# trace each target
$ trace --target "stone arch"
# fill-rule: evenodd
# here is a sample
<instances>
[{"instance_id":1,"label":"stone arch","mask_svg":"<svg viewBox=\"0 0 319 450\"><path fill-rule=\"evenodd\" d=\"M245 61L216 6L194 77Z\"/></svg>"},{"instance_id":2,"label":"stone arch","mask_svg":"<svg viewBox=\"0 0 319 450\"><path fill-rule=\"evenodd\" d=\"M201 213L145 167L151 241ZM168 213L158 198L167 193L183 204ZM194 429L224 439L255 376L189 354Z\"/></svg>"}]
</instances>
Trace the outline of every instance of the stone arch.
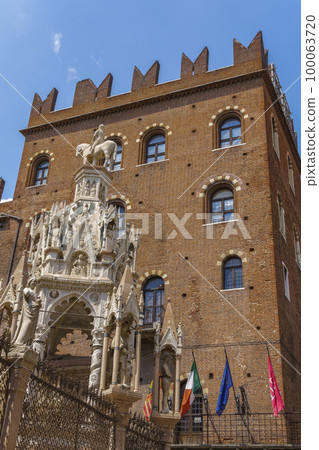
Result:
<instances>
[{"instance_id":1,"label":"stone arch","mask_svg":"<svg viewBox=\"0 0 319 450\"><path fill-rule=\"evenodd\" d=\"M123 142L123 146L126 145L128 145L128 141L126 135L122 135L122 133L118 132L119 133L112 132L111 133L107 133L107 139L108 139L112 140L117 138Z\"/></svg>"},{"instance_id":2,"label":"stone arch","mask_svg":"<svg viewBox=\"0 0 319 450\"><path fill-rule=\"evenodd\" d=\"M138 278L136 287L140 289L141 288L143 283L149 278L154 276L158 276L162 278L164 281L165 286L169 285L170 283L167 275L164 271L160 270L150 270L146 272L143 275Z\"/></svg>"},{"instance_id":3,"label":"stone arch","mask_svg":"<svg viewBox=\"0 0 319 450\"><path fill-rule=\"evenodd\" d=\"M129 198L119 194L113 194L107 196L106 201L108 203L110 203L118 201L125 204L126 211L127 210L131 210L132 206L131 202Z\"/></svg>"},{"instance_id":4,"label":"stone arch","mask_svg":"<svg viewBox=\"0 0 319 450\"><path fill-rule=\"evenodd\" d=\"M219 130L222 123L229 118L233 118L236 117L240 120L241 124L241 144L243 144L245 140L245 132L246 126L245 121L250 116L246 112L245 108L241 108L237 105L231 107L229 105L219 109L216 113L212 115L210 119L209 126L213 128L212 137L212 149L221 149L219 134ZM239 144L232 144L231 147L238 145ZM225 151L228 149L225 147Z\"/></svg>"},{"instance_id":5,"label":"stone arch","mask_svg":"<svg viewBox=\"0 0 319 450\"><path fill-rule=\"evenodd\" d=\"M43 151L45 150L41 150L41 151L36 152L30 157L28 162L26 165L26 167L30 167L37 158L42 156L46 156L46 154L49 158L49 162L54 161L54 153L49 151L50 150Z\"/></svg>"},{"instance_id":6,"label":"stone arch","mask_svg":"<svg viewBox=\"0 0 319 450\"><path fill-rule=\"evenodd\" d=\"M249 115L246 111L245 108L241 108L237 105L236 105L232 107L228 105L222 108L221 108L212 115L210 119L209 126L212 127L215 125L216 121L218 121L221 117L221 115L223 115L227 113L236 113L240 115L243 119L248 119Z\"/></svg>"},{"instance_id":7,"label":"stone arch","mask_svg":"<svg viewBox=\"0 0 319 450\"><path fill-rule=\"evenodd\" d=\"M166 125L162 122L158 123L154 123L150 125L147 125L144 130L139 132L139 138L136 139L137 144L138 143L142 142L145 138L146 135L151 132L156 130L157 129L165 133L165 135L169 135L168 136L172 134L172 132L170 129L169 131L170 127L169 125Z\"/></svg>"},{"instance_id":8,"label":"stone arch","mask_svg":"<svg viewBox=\"0 0 319 450\"><path fill-rule=\"evenodd\" d=\"M52 152L42 150L39 152L35 152L33 156L30 157L28 163L25 165L28 169L26 178L25 183L25 187L32 187L37 186L37 187L45 185L47 181L39 184L35 184L35 179L38 167L43 162L47 161L48 163L47 173L45 177L46 181L50 173L51 162L55 160Z\"/></svg>"},{"instance_id":9,"label":"stone arch","mask_svg":"<svg viewBox=\"0 0 319 450\"><path fill-rule=\"evenodd\" d=\"M55 354L58 345L63 337L75 329L80 330L87 335L89 339L92 339L91 332L94 327L94 318L95 312L93 307L87 299L79 293L72 292L54 302L48 309L47 324L49 329L47 341L47 346L48 352Z\"/></svg>"},{"instance_id":10,"label":"stone arch","mask_svg":"<svg viewBox=\"0 0 319 450\"><path fill-rule=\"evenodd\" d=\"M204 180L203 184L198 188L196 192L196 196L201 198L205 197L207 190L214 184L222 181L230 183L234 186L234 190L236 191L240 191L244 189L244 184L242 180L237 176L233 174L229 173L225 173L221 175L216 175L208 177Z\"/></svg>"},{"instance_id":11,"label":"stone arch","mask_svg":"<svg viewBox=\"0 0 319 450\"><path fill-rule=\"evenodd\" d=\"M226 251L220 255L217 261L217 266L222 266L224 259L230 256L237 256L241 259L242 263L246 263L247 261L247 257L246 253L240 250L233 249L229 249L231 250Z\"/></svg>"}]
</instances>

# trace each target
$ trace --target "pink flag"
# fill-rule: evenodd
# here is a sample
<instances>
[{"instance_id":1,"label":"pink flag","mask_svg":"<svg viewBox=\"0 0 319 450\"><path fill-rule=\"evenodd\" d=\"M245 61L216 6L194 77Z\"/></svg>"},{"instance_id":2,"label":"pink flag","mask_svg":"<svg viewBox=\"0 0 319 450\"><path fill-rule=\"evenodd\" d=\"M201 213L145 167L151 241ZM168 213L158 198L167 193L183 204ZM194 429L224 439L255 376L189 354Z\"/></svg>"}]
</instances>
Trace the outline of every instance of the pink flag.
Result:
<instances>
[{"instance_id":1,"label":"pink flag","mask_svg":"<svg viewBox=\"0 0 319 450\"><path fill-rule=\"evenodd\" d=\"M269 377L270 391L273 408L275 417L279 416L278 415L278 412L284 410L284 406L278 387L271 363L269 353L268 355L268 369Z\"/></svg>"}]
</instances>

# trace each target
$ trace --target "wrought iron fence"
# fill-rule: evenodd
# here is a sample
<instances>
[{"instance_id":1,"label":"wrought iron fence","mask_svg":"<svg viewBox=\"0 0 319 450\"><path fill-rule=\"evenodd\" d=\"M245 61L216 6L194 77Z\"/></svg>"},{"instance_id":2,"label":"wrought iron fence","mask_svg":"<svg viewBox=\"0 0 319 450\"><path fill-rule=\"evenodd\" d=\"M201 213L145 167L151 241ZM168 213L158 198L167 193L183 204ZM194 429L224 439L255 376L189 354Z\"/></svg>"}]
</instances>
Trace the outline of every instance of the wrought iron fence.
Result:
<instances>
[{"instance_id":1,"label":"wrought iron fence","mask_svg":"<svg viewBox=\"0 0 319 450\"><path fill-rule=\"evenodd\" d=\"M179 444L232 444L236 445L247 444L278 444L276 445L292 444L299 445L301 441L301 426L300 413L282 413L276 418L272 413L253 413L251 414L223 414L220 416L213 414L188 414L176 425L174 443Z\"/></svg>"},{"instance_id":2,"label":"wrought iron fence","mask_svg":"<svg viewBox=\"0 0 319 450\"><path fill-rule=\"evenodd\" d=\"M116 421L114 405L107 402L95 392L90 391L75 381L63 378L58 374L48 370L38 369L39 376L31 375L23 405L22 416L20 422L16 449L23 449L29 448L42 450L55 448L72 449L116 449L115 434Z\"/></svg>"},{"instance_id":3,"label":"wrought iron fence","mask_svg":"<svg viewBox=\"0 0 319 450\"><path fill-rule=\"evenodd\" d=\"M5 413L7 401L7 397L9 380L9 368L7 360L0 358L0 433L1 433L3 421Z\"/></svg>"},{"instance_id":4,"label":"wrought iron fence","mask_svg":"<svg viewBox=\"0 0 319 450\"><path fill-rule=\"evenodd\" d=\"M0 434L2 430L2 426L6 408L9 380L10 373L9 370L10 363L7 359L7 355L10 348L10 333L5 330L1 333L0 338Z\"/></svg>"},{"instance_id":5,"label":"wrought iron fence","mask_svg":"<svg viewBox=\"0 0 319 450\"><path fill-rule=\"evenodd\" d=\"M162 441L162 432L154 424L146 422L144 418L135 414L130 418L126 431L125 446L126 450L164 450L164 445Z\"/></svg>"}]
</instances>

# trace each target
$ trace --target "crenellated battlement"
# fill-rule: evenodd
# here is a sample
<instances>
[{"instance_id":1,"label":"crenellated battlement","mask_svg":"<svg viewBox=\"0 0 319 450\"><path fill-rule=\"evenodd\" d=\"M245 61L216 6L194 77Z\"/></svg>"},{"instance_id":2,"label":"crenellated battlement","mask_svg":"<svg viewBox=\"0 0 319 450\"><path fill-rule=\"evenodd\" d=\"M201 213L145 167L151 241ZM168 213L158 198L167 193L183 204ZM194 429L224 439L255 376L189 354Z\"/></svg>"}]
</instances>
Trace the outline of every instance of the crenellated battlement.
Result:
<instances>
[{"instance_id":1,"label":"crenellated battlement","mask_svg":"<svg viewBox=\"0 0 319 450\"><path fill-rule=\"evenodd\" d=\"M191 77L202 77L206 74L210 74L211 81L220 78L220 72L225 70L225 78L268 68L268 51L264 49L262 36L262 32L259 31L247 48L234 38L233 45L233 66L208 72L209 58L209 51L207 47L204 48L194 62L184 53L182 54L181 61L180 79L170 83L170 90L177 82L182 82L186 77L188 84ZM75 90L72 108L90 103L103 101L111 97L111 93L113 77L110 72L98 87L95 84L91 79L87 79L77 82ZM158 84L160 65L157 59L144 76L135 65L132 78L131 93L133 94L145 89L145 93L149 94L149 89L166 86L169 83L164 83ZM29 127L39 123L39 114L45 115L54 111L58 92L54 87L47 98L43 101L37 92L34 97L29 123ZM140 94L132 98L141 98L144 96ZM180 85L175 88L183 88L183 82ZM85 112L82 107L79 113ZM157 95L162 92L156 92Z\"/></svg>"}]
</instances>

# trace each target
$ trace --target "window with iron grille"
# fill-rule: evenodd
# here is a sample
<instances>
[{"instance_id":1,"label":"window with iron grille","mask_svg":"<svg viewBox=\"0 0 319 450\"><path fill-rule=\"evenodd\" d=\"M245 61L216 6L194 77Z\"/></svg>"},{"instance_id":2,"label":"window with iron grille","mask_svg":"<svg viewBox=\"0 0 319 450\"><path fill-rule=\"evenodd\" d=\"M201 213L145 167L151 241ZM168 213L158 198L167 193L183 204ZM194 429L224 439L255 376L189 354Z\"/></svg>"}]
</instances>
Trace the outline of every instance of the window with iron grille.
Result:
<instances>
[{"instance_id":1,"label":"window with iron grille","mask_svg":"<svg viewBox=\"0 0 319 450\"><path fill-rule=\"evenodd\" d=\"M164 309L164 280L160 277L154 277L147 280L143 288L144 298L144 327L152 327L154 323L160 321L162 324Z\"/></svg>"},{"instance_id":2,"label":"window with iron grille","mask_svg":"<svg viewBox=\"0 0 319 450\"><path fill-rule=\"evenodd\" d=\"M243 286L242 263L241 259L238 257L232 257L227 259L224 263L223 268L224 289L231 289L242 288Z\"/></svg>"},{"instance_id":3,"label":"window with iron grille","mask_svg":"<svg viewBox=\"0 0 319 450\"><path fill-rule=\"evenodd\" d=\"M241 123L240 119L236 118L229 118L222 122L219 129L220 133L219 138L220 136L220 147L226 147L241 144Z\"/></svg>"},{"instance_id":4,"label":"window with iron grille","mask_svg":"<svg viewBox=\"0 0 319 450\"><path fill-rule=\"evenodd\" d=\"M191 406L188 411L183 417L177 426L178 433L182 436L186 436L189 438L189 442L193 442L192 437L195 437L199 435L203 432L203 398L201 392L195 393L195 398ZM186 385L186 381L181 384L180 399L180 403L182 403L184 392Z\"/></svg>"}]
</instances>

